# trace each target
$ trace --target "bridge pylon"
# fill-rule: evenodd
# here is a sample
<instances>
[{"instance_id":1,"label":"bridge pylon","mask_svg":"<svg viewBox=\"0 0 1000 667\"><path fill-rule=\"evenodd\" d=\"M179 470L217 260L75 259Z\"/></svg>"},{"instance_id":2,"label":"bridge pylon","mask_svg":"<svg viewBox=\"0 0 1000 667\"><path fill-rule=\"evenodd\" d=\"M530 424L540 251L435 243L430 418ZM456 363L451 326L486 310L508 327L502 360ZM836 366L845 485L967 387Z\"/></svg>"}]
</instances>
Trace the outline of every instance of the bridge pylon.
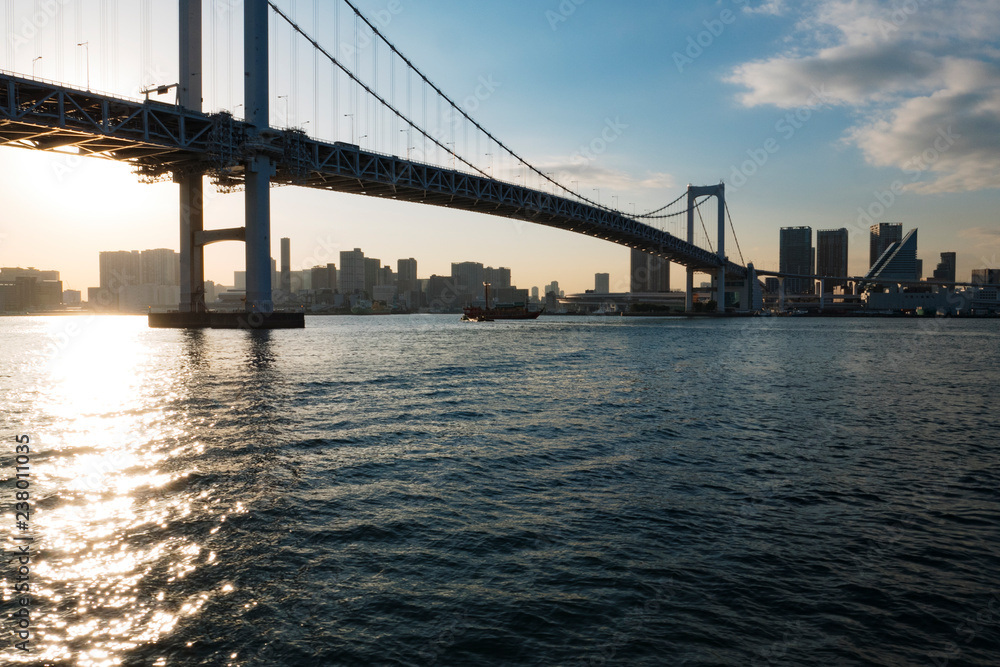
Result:
<instances>
[{"instance_id":1,"label":"bridge pylon","mask_svg":"<svg viewBox=\"0 0 1000 667\"><path fill-rule=\"evenodd\" d=\"M203 172L180 171L173 176L180 189L180 301L178 311L188 313L206 313L204 279L204 247L199 242L199 235L204 231ZM179 0L179 67L178 104L186 110L202 113L202 25L201 0Z\"/></svg>"},{"instance_id":2,"label":"bridge pylon","mask_svg":"<svg viewBox=\"0 0 1000 667\"><path fill-rule=\"evenodd\" d=\"M694 224L695 200L702 196L715 196L718 204L718 231L717 254L719 261L716 277L716 293L717 313L725 313L726 260L725 251L725 187L723 182L712 186L688 186L687 193L687 243L694 245ZM688 266L686 274L685 313L693 313L694 269Z\"/></svg>"}]
</instances>

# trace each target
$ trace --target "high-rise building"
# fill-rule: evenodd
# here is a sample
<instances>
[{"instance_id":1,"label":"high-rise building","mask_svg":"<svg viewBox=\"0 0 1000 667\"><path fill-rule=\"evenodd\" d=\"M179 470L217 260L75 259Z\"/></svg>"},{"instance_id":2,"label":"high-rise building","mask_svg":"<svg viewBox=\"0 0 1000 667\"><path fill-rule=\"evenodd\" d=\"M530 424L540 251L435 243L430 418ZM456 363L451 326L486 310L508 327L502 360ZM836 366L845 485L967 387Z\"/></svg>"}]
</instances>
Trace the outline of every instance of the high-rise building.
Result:
<instances>
[{"instance_id":1,"label":"high-rise building","mask_svg":"<svg viewBox=\"0 0 1000 667\"><path fill-rule=\"evenodd\" d=\"M918 275L917 257L917 229L913 229L904 236L901 241L890 244L865 276L866 280L873 282L881 280L891 281L895 280L904 281L911 281L916 279Z\"/></svg>"},{"instance_id":2,"label":"high-rise building","mask_svg":"<svg viewBox=\"0 0 1000 667\"><path fill-rule=\"evenodd\" d=\"M471 300L484 299L485 297L484 285L485 279L485 272L482 264L474 262L464 262L460 263L452 263L451 268L451 277L458 290L465 295Z\"/></svg>"},{"instance_id":3,"label":"high-rise building","mask_svg":"<svg viewBox=\"0 0 1000 667\"><path fill-rule=\"evenodd\" d=\"M153 249L140 251L140 285L180 286L180 254L171 249Z\"/></svg>"},{"instance_id":4,"label":"high-rise building","mask_svg":"<svg viewBox=\"0 0 1000 667\"><path fill-rule=\"evenodd\" d=\"M491 284L495 295L497 289L502 289L511 287L511 272L510 268L504 267L497 268L489 267L484 268L484 281Z\"/></svg>"},{"instance_id":5,"label":"high-rise building","mask_svg":"<svg viewBox=\"0 0 1000 667\"><path fill-rule=\"evenodd\" d=\"M658 257L637 249L632 249L631 254L630 279L630 292L670 292L670 264L668 260Z\"/></svg>"},{"instance_id":6,"label":"high-rise building","mask_svg":"<svg viewBox=\"0 0 1000 667\"><path fill-rule=\"evenodd\" d=\"M544 290L546 295L553 293L558 297L560 294L560 290L559 286L558 281L552 281L551 283L545 286Z\"/></svg>"},{"instance_id":7,"label":"high-rise building","mask_svg":"<svg viewBox=\"0 0 1000 667\"><path fill-rule=\"evenodd\" d=\"M400 300L406 308L412 309L420 307L422 301L420 294L419 281L417 277L417 261L413 258L407 259L399 259L397 262L397 274L396 278L397 286L397 293Z\"/></svg>"},{"instance_id":8,"label":"high-rise building","mask_svg":"<svg viewBox=\"0 0 1000 667\"><path fill-rule=\"evenodd\" d=\"M1000 269L986 268L980 269L973 269L971 275L971 282L977 285L1000 285Z\"/></svg>"},{"instance_id":9,"label":"high-rise building","mask_svg":"<svg viewBox=\"0 0 1000 667\"><path fill-rule=\"evenodd\" d=\"M102 251L99 255L99 285L101 289L117 292L120 288L139 285L141 278L141 258L139 251Z\"/></svg>"},{"instance_id":10,"label":"high-rise building","mask_svg":"<svg viewBox=\"0 0 1000 667\"><path fill-rule=\"evenodd\" d=\"M328 289L336 291L337 287L337 277L335 264L329 263L324 266L320 265L316 266L311 269L311 289L315 290Z\"/></svg>"},{"instance_id":11,"label":"high-rise building","mask_svg":"<svg viewBox=\"0 0 1000 667\"><path fill-rule=\"evenodd\" d=\"M380 285L380 273L382 265L380 259L368 257L364 258L364 291L368 298L372 298L375 286Z\"/></svg>"},{"instance_id":12,"label":"high-rise building","mask_svg":"<svg viewBox=\"0 0 1000 667\"><path fill-rule=\"evenodd\" d=\"M610 277L609 273L595 273L595 294L608 294L610 291Z\"/></svg>"},{"instance_id":13,"label":"high-rise building","mask_svg":"<svg viewBox=\"0 0 1000 667\"><path fill-rule=\"evenodd\" d=\"M400 296L417 288L417 261L413 258L407 259L399 259L397 262L397 285Z\"/></svg>"},{"instance_id":14,"label":"high-rise building","mask_svg":"<svg viewBox=\"0 0 1000 667\"><path fill-rule=\"evenodd\" d=\"M934 280L950 282L955 282L957 273L956 252L940 252L941 261L938 264L932 276Z\"/></svg>"},{"instance_id":15,"label":"high-rise building","mask_svg":"<svg viewBox=\"0 0 1000 667\"><path fill-rule=\"evenodd\" d=\"M870 252L869 267L872 267L879 258L891 244L901 242L903 236L901 223L879 223L870 226Z\"/></svg>"},{"instance_id":16,"label":"high-rise building","mask_svg":"<svg viewBox=\"0 0 1000 667\"><path fill-rule=\"evenodd\" d=\"M530 298L533 303L537 303L539 300L539 289L537 286L531 288L530 293Z\"/></svg>"},{"instance_id":17,"label":"high-rise building","mask_svg":"<svg viewBox=\"0 0 1000 667\"><path fill-rule=\"evenodd\" d=\"M340 251L340 258L339 287L341 293L347 295L365 292L365 257L360 248L356 248L352 251Z\"/></svg>"},{"instance_id":18,"label":"high-rise building","mask_svg":"<svg viewBox=\"0 0 1000 667\"><path fill-rule=\"evenodd\" d=\"M292 288L291 283L290 250L290 239L286 237L280 238L280 250L281 270L279 288L283 293L290 293Z\"/></svg>"},{"instance_id":19,"label":"high-rise building","mask_svg":"<svg viewBox=\"0 0 1000 667\"><path fill-rule=\"evenodd\" d=\"M816 237L816 275L846 277L848 269L848 230L844 228L833 230L817 230ZM846 281L825 281L824 288L831 292L834 287L846 285Z\"/></svg>"},{"instance_id":20,"label":"high-rise building","mask_svg":"<svg viewBox=\"0 0 1000 667\"><path fill-rule=\"evenodd\" d=\"M779 271L783 273L805 275L814 275L814 254L812 243L812 228L807 226L780 228L779 261ZM805 278L785 278L785 294L812 294L814 290L813 280Z\"/></svg>"}]
</instances>

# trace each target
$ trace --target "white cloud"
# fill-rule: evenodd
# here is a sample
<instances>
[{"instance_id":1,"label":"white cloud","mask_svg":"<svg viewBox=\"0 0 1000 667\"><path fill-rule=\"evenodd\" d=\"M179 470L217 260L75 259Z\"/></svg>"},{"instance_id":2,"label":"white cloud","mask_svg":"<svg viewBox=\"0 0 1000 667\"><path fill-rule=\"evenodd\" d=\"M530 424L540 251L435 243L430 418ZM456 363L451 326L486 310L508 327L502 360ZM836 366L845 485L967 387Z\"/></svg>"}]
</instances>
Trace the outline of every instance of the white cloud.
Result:
<instances>
[{"instance_id":1,"label":"white cloud","mask_svg":"<svg viewBox=\"0 0 1000 667\"><path fill-rule=\"evenodd\" d=\"M578 181L581 186L581 194L590 197L587 189L592 183L609 192L624 192L640 190L673 189L676 185L676 181L670 174L659 172L650 172L642 176L635 176L622 171L599 166L593 162L577 158L573 160L557 159L538 165L539 170L545 173L552 173L555 180L571 188L572 181Z\"/></svg>"},{"instance_id":2,"label":"white cloud","mask_svg":"<svg viewBox=\"0 0 1000 667\"><path fill-rule=\"evenodd\" d=\"M784 0L767 0L755 6L747 6L743 8L743 12L750 14L777 15L782 14L785 9L785 5Z\"/></svg>"},{"instance_id":3,"label":"white cloud","mask_svg":"<svg viewBox=\"0 0 1000 667\"><path fill-rule=\"evenodd\" d=\"M1000 15L993 0L959 0L946 5L929 0L839 0L812 4L795 27L794 43L817 45L805 51L790 51L764 60L746 63L735 68L728 80L747 89L738 98L746 106L772 105L787 109L807 104L817 89L824 91L823 103L843 106L856 112L859 118L844 138L858 147L871 165L900 167L911 179L908 188L924 192L950 192L1000 187L1000 70L995 36L1000 33ZM940 138L943 131L951 138L949 143Z\"/></svg>"}]
</instances>

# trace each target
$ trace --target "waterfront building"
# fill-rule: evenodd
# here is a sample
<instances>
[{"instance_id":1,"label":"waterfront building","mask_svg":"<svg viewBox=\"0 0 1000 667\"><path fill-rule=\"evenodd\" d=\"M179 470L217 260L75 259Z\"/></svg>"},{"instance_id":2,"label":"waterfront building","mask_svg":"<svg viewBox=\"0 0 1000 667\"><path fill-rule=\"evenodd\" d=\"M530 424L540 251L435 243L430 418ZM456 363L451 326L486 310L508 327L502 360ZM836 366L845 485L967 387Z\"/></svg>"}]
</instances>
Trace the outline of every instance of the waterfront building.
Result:
<instances>
[{"instance_id":1,"label":"waterfront building","mask_svg":"<svg viewBox=\"0 0 1000 667\"><path fill-rule=\"evenodd\" d=\"M904 236L901 241L890 244L865 276L865 282L894 281L912 281L918 278L918 268L916 255L917 249L917 229L913 229Z\"/></svg>"},{"instance_id":2,"label":"waterfront building","mask_svg":"<svg viewBox=\"0 0 1000 667\"><path fill-rule=\"evenodd\" d=\"M290 258L290 239L286 237L280 238L280 252L281 268L279 288L282 293L289 294L292 292Z\"/></svg>"},{"instance_id":3,"label":"waterfront building","mask_svg":"<svg viewBox=\"0 0 1000 667\"><path fill-rule=\"evenodd\" d=\"M901 223L878 223L870 226L870 252L869 267L873 266L891 244L901 242L903 236Z\"/></svg>"},{"instance_id":4,"label":"waterfront building","mask_svg":"<svg viewBox=\"0 0 1000 667\"><path fill-rule=\"evenodd\" d=\"M510 268L502 267L499 268L487 267L484 270L484 278L485 282L490 283L492 289L511 288L511 272Z\"/></svg>"},{"instance_id":5,"label":"waterfront building","mask_svg":"<svg viewBox=\"0 0 1000 667\"><path fill-rule=\"evenodd\" d=\"M340 251L339 289L341 293L347 295L365 292L365 256L359 247L351 251Z\"/></svg>"},{"instance_id":6,"label":"waterfront building","mask_svg":"<svg viewBox=\"0 0 1000 667\"><path fill-rule=\"evenodd\" d=\"M633 248L630 257L630 291L634 293L639 292L670 292L670 264L668 260Z\"/></svg>"},{"instance_id":7,"label":"waterfront building","mask_svg":"<svg viewBox=\"0 0 1000 667\"><path fill-rule=\"evenodd\" d=\"M595 294L610 294L610 273L595 273Z\"/></svg>"},{"instance_id":8,"label":"waterfront building","mask_svg":"<svg viewBox=\"0 0 1000 667\"><path fill-rule=\"evenodd\" d=\"M780 228L779 247L779 271L783 273L805 275L814 275L815 252L812 243L812 228L807 226ZM804 278L788 278L784 281L786 294L814 294L813 280Z\"/></svg>"},{"instance_id":9,"label":"waterfront building","mask_svg":"<svg viewBox=\"0 0 1000 667\"><path fill-rule=\"evenodd\" d=\"M311 269L311 282L310 289L317 290L322 289L337 290L337 276L336 265L333 263L329 263L324 266L319 264Z\"/></svg>"},{"instance_id":10,"label":"waterfront building","mask_svg":"<svg viewBox=\"0 0 1000 667\"><path fill-rule=\"evenodd\" d=\"M459 293L459 297L463 305L467 305L473 301L485 299L484 283L486 278L483 264L475 262L451 263L451 278Z\"/></svg>"},{"instance_id":11,"label":"waterfront building","mask_svg":"<svg viewBox=\"0 0 1000 667\"><path fill-rule=\"evenodd\" d=\"M848 230L844 228L833 230L817 230L816 237L816 275L825 276L846 277L848 269ZM824 281L826 290L832 292L833 288L846 285L846 281Z\"/></svg>"},{"instance_id":12,"label":"waterfront building","mask_svg":"<svg viewBox=\"0 0 1000 667\"><path fill-rule=\"evenodd\" d=\"M972 269L971 282L977 285L1000 285L1000 269L986 268L980 269Z\"/></svg>"}]
</instances>

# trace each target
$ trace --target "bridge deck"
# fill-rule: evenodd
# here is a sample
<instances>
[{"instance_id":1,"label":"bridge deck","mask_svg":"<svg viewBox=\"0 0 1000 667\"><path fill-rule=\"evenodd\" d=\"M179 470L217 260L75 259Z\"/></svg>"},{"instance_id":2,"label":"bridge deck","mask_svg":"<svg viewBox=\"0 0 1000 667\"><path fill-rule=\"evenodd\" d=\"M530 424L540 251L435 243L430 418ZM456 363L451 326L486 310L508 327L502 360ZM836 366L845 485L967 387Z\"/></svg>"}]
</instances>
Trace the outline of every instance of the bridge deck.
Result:
<instances>
[{"instance_id":1,"label":"bridge deck","mask_svg":"<svg viewBox=\"0 0 1000 667\"><path fill-rule=\"evenodd\" d=\"M372 152L351 144L320 142L295 129L272 129L257 135L251 126L225 113L204 114L153 101L129 100L0 72L0 145L40 150L58 150L132 163L140 177L161 178L180 172L202 172L214 177L220 184L231 186L242 183L243 164L254 154L269 154L278 166L273 182L427 204L527 221L599 238L649 252L690 268L714 271L721 263L715 254L615 211L497 180ZM747 268L726 260L725 264L728 275L744 277Z\"/></svg>"}]
</instances>

